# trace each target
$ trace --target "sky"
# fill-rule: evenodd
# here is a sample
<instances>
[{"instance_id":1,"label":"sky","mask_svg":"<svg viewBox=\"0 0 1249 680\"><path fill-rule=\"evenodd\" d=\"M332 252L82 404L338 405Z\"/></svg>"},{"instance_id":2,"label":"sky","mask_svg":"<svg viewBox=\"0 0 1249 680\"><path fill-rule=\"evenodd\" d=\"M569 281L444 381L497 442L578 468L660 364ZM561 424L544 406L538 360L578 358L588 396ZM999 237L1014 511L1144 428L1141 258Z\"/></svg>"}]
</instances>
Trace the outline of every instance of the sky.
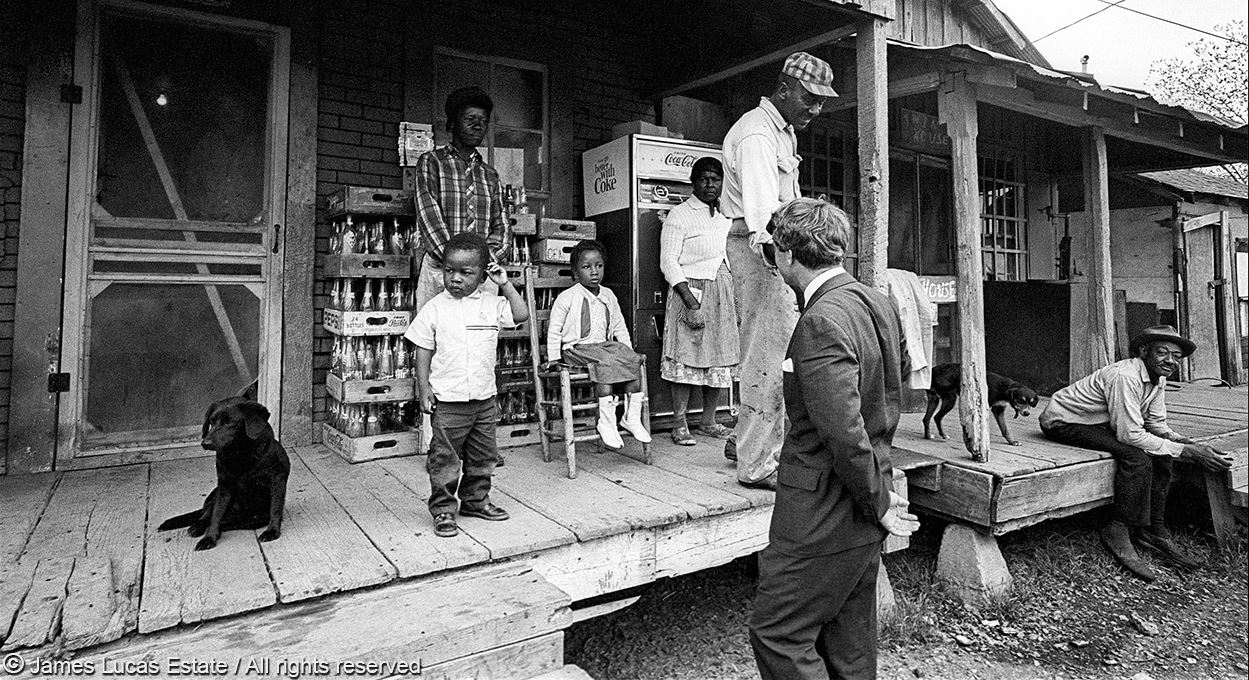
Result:
<instances>
[{"instance_id":1,"label":"sky","mask_svg":"<svg viewBox=\"0 0 1249 680\"><path fill-rule=\"evenodd\" d=\"M1145 89L1151 64L1156 60L1174 57L1192 57L1190 43L1208 36L1122 9L1113 7L1051 36L1041 39L1048 33L1108 5L1099 0L994 0L996 6L1012 19L1056 69L1076 71L1081 69L1080 58L1087 54L1090 58L1088 70L1094 74L1100 84ZM1249 4L1242 0L1124 0L1123 6L1213 32L1214 26L1249 17Z\"/></svg>"}]
</instances>

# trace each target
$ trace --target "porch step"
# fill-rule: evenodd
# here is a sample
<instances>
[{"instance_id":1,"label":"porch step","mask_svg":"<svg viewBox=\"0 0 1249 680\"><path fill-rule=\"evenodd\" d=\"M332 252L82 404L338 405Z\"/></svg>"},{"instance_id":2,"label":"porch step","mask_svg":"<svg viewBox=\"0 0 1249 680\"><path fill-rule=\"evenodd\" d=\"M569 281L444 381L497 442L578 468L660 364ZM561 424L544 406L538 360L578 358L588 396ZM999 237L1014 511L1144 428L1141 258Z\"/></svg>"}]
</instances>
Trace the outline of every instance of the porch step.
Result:
<instances>
[{"instance_id":1,"label":"porch step","mask_svg":"<svg viewBox=\"0 0 1249 680\"><path fill-rule=\"evenodd\" d=\"M563 664L563 630L572 623L569 596L522 563L503 563L441 574L431 578L397 582L378 588L272 608L234 618L162 631L83 651L77 658L102 663L106 656L113 664L146 659L193 658L224 664L232 671L253 669L253 675L285 675L292 670L278 667L280 660L324 661L330 668L303 667L302 677L329 677L344 674L343 663L408 664L376 668L369 676L411 675L426 678L489 677L522 680L560 669Z\"/></svg>"},{"instance_id":2,"label":"porch step","mask_svg":"<svg viewBox=\"0 0 1249 680\"><path fill-rule=\"evenodd\" d=\"M533 680L593 680L592 676L578 666L569 664L563 667L543 674L532 679Z\"/></svg>"}]
</instances>

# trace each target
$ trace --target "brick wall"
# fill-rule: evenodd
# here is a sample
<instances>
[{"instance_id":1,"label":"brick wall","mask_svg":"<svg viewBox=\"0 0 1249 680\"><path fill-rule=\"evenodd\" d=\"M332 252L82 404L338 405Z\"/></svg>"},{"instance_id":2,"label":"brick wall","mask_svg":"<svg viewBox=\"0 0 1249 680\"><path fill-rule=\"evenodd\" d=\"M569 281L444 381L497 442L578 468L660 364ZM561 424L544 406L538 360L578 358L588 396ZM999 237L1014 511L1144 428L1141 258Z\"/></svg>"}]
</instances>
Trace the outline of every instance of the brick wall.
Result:
<instances>
[{"instance_id":1,"label":"brick wall","mask_svg":"<svg viewBox=\"0 0 1249 680\"><path fill-rule=\"evenodd\" d=\"M0 345L0 472L4 472L8 437L10 392L13 345L13 330L20 203L25 100L25 44L21 36L25 32L12 30L0 43L0 240ZM7 11L0 11L0 24L12 27L11 16Z\"/></svg>"},{"instance_id":2,"label":"brick wall","mask_svg":"<svg viewBox=\"0 0 1249 680\"><path fill-rule=\"evenodd\" d=\"M330 227L323 217L325 197L342 183L395 188L402 186L402 172L397 166L396 140L399 121L431 122L444 103L432 101L434 47L444 47L480 55L516 59L547 65L550 100L550 153L552 193L548 206L550 215L581 216L580 153L609 140L612 125L637 118L654 122L654 106L643 97L654 66L642 45L649 42L621 27L616 16L562 3L441 0L427 3L357 2L338 4L324 19L320 41L317 192L318 196L317 252L322 255L327 247ZM333 339L318 327L315 331L313 366L314 420L323 420L326 407L325 382ZM329 297L319 259L313 298L317 320Z\"/></svg>"}]
</instances>

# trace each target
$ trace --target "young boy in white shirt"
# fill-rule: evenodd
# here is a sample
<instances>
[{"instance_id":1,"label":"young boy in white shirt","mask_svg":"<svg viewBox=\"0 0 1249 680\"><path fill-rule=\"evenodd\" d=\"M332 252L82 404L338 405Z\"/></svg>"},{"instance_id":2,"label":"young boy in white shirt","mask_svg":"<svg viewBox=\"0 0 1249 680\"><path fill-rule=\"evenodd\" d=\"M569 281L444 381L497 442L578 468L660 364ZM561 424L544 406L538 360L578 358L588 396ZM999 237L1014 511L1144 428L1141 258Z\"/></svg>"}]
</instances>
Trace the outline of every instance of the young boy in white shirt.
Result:
<instances>
[{"instance_id":1,"label":"young boy in white shirt","mask_svg":"<svg viewBox=\"0 0 1249 680\"><path fill-rule=\"evenodd\" d=\"M496 399L495 367L499 328L513 327L529 318L526 305L501 266L491 261L487 241L477 233L467 232L454 235L445 246L442 266L445 289L420 309L404 336L416 345L417 388L422 411L431 415L431 443L426 466L432 488L428 503L438 537L452 537L459 533L456 521L457 495L460 514L496 522L510 518L507 512L490 502L491 475L497 463L496 428L499 417ZM500 296L479 289L486 276L499 287Z\"/></svg>"}]
</instances>

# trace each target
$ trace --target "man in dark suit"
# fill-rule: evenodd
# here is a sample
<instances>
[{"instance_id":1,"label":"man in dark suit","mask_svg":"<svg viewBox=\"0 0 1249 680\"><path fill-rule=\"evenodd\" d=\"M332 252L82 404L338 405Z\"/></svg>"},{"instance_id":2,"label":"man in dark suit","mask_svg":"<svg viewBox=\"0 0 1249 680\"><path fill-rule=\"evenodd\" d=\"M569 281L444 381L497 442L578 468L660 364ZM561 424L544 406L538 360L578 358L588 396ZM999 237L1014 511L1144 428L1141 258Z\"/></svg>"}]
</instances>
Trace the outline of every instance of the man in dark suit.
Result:
<instances>
[{"instance_id":1,"label":"man in dark suit","mask_svg":"<svg viewBox=\"0 0 1249 680\"><path fill-rule=\"evenodd\" d=\"M781 453L769 546L759 555L759 582L749 636L762 678L876 678L876 583L882 542L887 532L907 537L919 524L892 488L889 452L899 416L906 355L897 315L886 296L855 281L841 266L851 229L845 213L825 201L799 198L784 205L772 216L776 263L787 284L800 292L803 308L783 364L784 398L790 425Z\"/></svg>"}]
</instances>

